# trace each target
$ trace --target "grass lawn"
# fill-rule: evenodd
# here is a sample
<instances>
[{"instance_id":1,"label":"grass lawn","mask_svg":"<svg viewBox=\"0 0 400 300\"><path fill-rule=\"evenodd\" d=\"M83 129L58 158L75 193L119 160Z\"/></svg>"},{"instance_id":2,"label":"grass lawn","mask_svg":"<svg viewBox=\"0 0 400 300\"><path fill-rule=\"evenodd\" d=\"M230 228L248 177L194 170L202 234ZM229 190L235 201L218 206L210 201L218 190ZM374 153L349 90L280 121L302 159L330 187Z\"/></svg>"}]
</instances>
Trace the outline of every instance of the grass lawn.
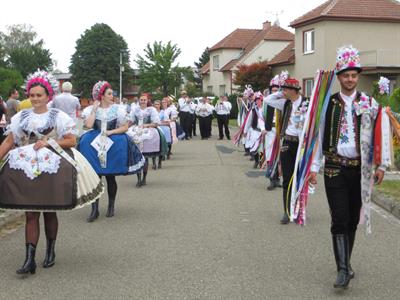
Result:
<instances>
[{"instance_id":1,"label":"grass lawn","mask_svg":"<svg viewBox=\"0 0 400 300\"><path fill-rule=\"evenodd\" d=\"M377 186L377 191L382 192L397 201L400 202L400 180L384 180L381 185Z\"/></svg>"},{"instance_id":2,"label":"grass lawn","mask_svg":"<svg viewBox=\"0 0 400 300\"><path fill-rule=\"evenodd\" d=\"M229 119L229 125L230 127L234 127L236 128L238 127L237 122L237 120L235 119ZM212 120L212 126L218 126L217 120L218 119L214 118Z\"/></svg>"}]
</instances>

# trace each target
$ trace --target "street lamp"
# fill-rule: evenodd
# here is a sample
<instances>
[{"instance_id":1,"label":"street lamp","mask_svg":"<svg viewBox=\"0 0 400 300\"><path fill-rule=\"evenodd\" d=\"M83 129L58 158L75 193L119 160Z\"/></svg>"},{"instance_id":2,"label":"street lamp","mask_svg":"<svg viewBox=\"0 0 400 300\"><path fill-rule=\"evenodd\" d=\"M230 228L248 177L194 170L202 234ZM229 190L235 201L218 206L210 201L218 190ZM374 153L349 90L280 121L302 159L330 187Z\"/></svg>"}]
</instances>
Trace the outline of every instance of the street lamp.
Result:
<instances>
[{"instance_id":1,"label":"street lamp","mask_svg":"<svg viewBox=\"0 0 400 300\"><path fill-rule=\"evenodd\" d=\"M120 84L119 93L120 103L122 103L122 72L124 71L124 67L122 63L122 51L120 51Z\"/></svg>"}]
</instances>

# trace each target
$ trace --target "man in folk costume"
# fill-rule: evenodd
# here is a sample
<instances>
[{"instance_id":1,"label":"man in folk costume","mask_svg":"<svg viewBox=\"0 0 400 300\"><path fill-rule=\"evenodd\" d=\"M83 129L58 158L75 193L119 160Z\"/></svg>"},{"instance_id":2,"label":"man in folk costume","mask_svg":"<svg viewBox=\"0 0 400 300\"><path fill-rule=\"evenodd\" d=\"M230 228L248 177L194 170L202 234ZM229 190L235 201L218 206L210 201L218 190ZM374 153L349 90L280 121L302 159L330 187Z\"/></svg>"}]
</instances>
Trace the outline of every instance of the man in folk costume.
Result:
<instances>
[{"instance_id":1,"label":"man in folk costume","mask_svg":"<svg viewBox=\"0 0 400 300\"><path fill-rule=\"evenodd\" d=\"M372 165L373 148L388 143L389 133L381 130L389 131L389 127L383 122L381 106L374 99L356 90L359 78L359 74L362 70L358 51L350 45L338 49L336 72L341 91L331 96L326 113L325 123L321 124L319 143L316 156L313 161L309 180L313 184L317 184L316 175L319 170L322 153L325 157L324 178L325 188L331 215L331 230L334 254L338 273L334 284L334 288L347 288L350 279L354 278L354 272L351 267L350 260L354 244L357 227L360 220L360 211L363 203L364 217L369 230L369 203L373 181L378 185L382 182L386 168L391 163L388 153L383 146L383 151L376 152L374 157L376 169Z\"/></svg>"},{"instance_id":2,"label":"man in folk costume","mask_svg":"<svg viewBox=\"0 0 400 300\"><path fill-rule=\"evenodd\" d=\"M276 137L275 114L275 108L271 106L264 103L265 107L265 135L266 133L265 139L266 145L265 156L265 162L269 161L271 156L272 152L273 145ZM281 187L278 168L276 168L275 172L269 176L270 184L267 188L269 190L273 190L277 187ZM267 91L271 94L278 92L280 85L280 75L276 75L271 79L269 87Z\"/></svg>"},{"instance_id":3,"label":"man in folk costume","mask_svg":"<svg viewBox=\"0 0 400 300\"><path fill-rule=\"evenodd\" d=\"M283 180L283 204L284 214L280 221L281 224L288 224L290 221L288 214L288 203L291 193L289 186L294 171L297 152L299 144L299 138L302 133L303 126L308 107L309 100L301 95L299 81L294 78L288 77L281 86L282 90L272 94L264 98L264 104L269 105L283 112L280 122L281 133L280 131L281 145L280 157Z\"/></svg>"}]
</instances>

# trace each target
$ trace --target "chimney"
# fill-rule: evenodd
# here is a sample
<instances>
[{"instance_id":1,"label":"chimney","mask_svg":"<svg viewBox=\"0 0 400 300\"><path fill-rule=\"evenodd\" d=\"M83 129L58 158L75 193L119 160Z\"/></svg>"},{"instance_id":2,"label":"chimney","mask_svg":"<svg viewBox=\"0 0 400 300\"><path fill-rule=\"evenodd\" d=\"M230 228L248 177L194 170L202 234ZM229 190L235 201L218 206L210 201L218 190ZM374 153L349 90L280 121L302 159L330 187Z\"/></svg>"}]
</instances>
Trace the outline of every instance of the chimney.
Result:
<instances>
[{"instance_id":1,"label":"chimney","mask_svg":"<svg viewBox=\"0 0 400 300\"><path fill-rule=\"evenodd\" d=\"M271 22L267 20L267 22L266 20L263 24L263 30L267 30L271 28Z\"/></svg>"}]
</instances>

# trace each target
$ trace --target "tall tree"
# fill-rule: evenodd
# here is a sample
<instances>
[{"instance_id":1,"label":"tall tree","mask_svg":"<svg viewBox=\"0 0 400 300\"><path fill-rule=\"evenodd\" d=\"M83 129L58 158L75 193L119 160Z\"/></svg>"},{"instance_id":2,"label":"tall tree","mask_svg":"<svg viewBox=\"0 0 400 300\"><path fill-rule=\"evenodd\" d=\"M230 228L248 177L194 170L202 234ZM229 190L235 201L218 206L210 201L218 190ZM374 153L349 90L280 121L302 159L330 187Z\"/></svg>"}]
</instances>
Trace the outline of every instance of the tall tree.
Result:
<instances>
[{"instance_id":1,"label":"tall tree","mask_svg":"<svg viewBox=\"0 0 400 300\"><path fill-rule=\"evenodd\" d=\"M49 50L44 48L44 42L42 39L38 40L37 34L31 25L21 24L9 26L8 25L6 34L2 33L0 35L0 60L2 60L0 64L6 67L14 69L19 71L24 78L30 73L38 69L51 70L53 66L53 62L51 58L51 54Z\"/></svg>"},{"instance_id":2,"label":"tall tree","mask_svg":"<svg viewBox=\"0 0 400 300\"><path fill-rule=\"evenodd\" d=\"M15 70L6 69L4 68L0 68L0 95L5 99L7 99L8 94L11 89L19 89L20 87L23 83L23 78L19 72Z\"/></svg>"},{"instance_id":3,"label":"tall tree","mask_svg":"<svg viewBox=\"0 0 400 300\"><path fill-rule=\"evenodd\" d=\"M160 40L159 42L155 41L152 45L148 44L144 50L145 54L145 57L138 55L135 61L138 65L140 74L139 83L142 91L156 92L160 92L165 96L174 93L175 89L181 85L183 80L183 76L188 76L191 72L190 68L186 67L180 67L179 64L175 64L176 59L181 53L181 51L176 44L172 44L170 40L165 46Z\"/></svg>"},{"instance_id":4,"label":"tall tree","mask_svg":"<svg viewBox=\"0 0 400 300\"><path fill-rule=\"evenodd\" d=\"M235 74L234 84L240 86L243 91L245 86L249 84L252 86L253 90L257 91L261 91L267 87L271 78L271 69L269 66L267 61L259 62L248 65L242 65L238 66L238 69Z\"/></svg>"},{"instance_id":5,"label":"tall tree","mask_svg":"<svg viewBox=\"0 0 400 300\"><path fill-rule=\"evenodd\" d=\"M69 69L72 74L72 80L75 88L82 93L86 97L90 96L93 85L100 80L106 80L112 85L114 90L119 90L120 54L122 52L122 64L124 68L123 77L123 87L132 79L133 71L129 64L130 55L127 44L122 36L118 35L108 24L99 23L94 25L83 33L76 43L76 50L72 57Z\"/></svg>"},{"instance_id":6,"label":"tall tree","mask_svg":"<svg viewBox=\"0 0 400 300\"><path fill-rule=\"evenodd\" d=\"M203 52L198 61L199 62L194 62L196 68L194 80L196 87L202 90L202 77L201 68L206 64L209 62L210 58L209 48L207 47Z\"/></svg>"}]
</instances>

